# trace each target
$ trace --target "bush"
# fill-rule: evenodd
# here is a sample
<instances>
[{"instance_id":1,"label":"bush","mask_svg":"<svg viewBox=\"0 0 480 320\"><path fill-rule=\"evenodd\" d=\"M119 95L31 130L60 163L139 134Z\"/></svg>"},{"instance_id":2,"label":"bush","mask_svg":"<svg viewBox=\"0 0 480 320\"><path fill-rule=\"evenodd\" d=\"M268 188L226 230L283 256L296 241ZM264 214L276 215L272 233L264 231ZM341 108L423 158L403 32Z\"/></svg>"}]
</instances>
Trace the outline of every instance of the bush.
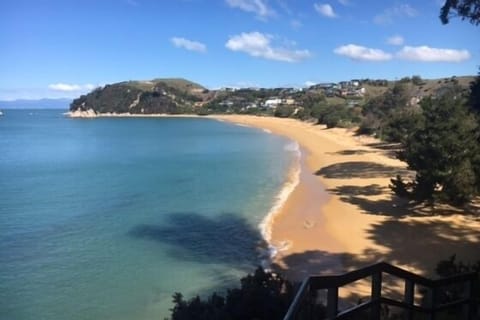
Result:
<instances>
[{"instance_id":1,"label":"bush","mask_svg":"<svg viewBox=\"0 0 480 320\"><path fill-rule=\"evenodd\" d=\"M417 75L413 75L415 76L412 76L411 80L414 85L420 85L424 84L424 83L421 77Z\"/></svg>"},{"instance_id":2,"label":"bush","mask_svg":"<svg viewBox=\"0 0 480 320\"><path fill-rule=\"evenodd\" d=\"M476 272L478 277L480 270L480 260L472 263L465 263L457 260L455 254L447 259L438 262L435 271L439 276L443 278L471 272ZM443 304L449 303L464 297L465 292L465 288L464 284L458 284L454 285L450 285L445 287L441 287L438 293L437 299ZM471 288L473 296L480 300L480 293L479 282L480 278L479 277L472 288ZM451 314L463 315L463 310L458 307L448 312ZM427 300L425 296L423 300Z\"/></svg>"},{"instance_id":3,"label":"bush","mask_svg":"<svg viewBox=\"0 0 480 320\"><path fill-rule=\"evenodd\" d=\"M324 116L322 121L327 127L328 128L332 128L337 127L341 120L341 118L339 114L334 112L333 113L329 113Z\"/></svg>"},{"instance_id":4,"label":"bush","mask_svg":"<svg viewBox=\"0 0 480 320\"><path fill-rule=\"evenodd\" d=\"M291 283L274 273L258 268L252 275L248 275L241 279L241 287L228 290L225 297L214 293L203 300L197 296L189 300L185 300L181 294L177 293L173 295L173 300L174 306L171 310L171 320L214 320L227 319L232 320L255 319L261 320L264 319L282 319L286 313L289 307L294 295Z\"/></svg>"},{"instance_id":5,"label":"bush","mask_svg":"<svg viewBox=\"0 0 480 320\"><path fill-rule=\"evenodd\" d=\"M274 112L274 116L277 117L285 118L290 117L293 113L295 109L293 108L294 107L281 105L277 107Z\"/></svg>"}]
</instances>

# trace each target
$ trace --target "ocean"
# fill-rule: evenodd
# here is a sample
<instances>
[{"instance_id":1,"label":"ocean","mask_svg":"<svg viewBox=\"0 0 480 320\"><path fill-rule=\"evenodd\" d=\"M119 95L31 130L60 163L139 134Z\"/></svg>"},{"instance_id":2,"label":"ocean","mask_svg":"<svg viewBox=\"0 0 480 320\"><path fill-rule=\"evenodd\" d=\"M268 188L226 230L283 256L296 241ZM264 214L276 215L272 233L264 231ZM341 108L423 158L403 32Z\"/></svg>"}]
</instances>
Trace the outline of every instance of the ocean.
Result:
<instances>
[{"instance_id":1,"label":"ocean","mask_svg":"<svg viewBox=\"0 0 480 320\"><path fill-rule=\"evenodd\" d=\"M298 144L262 130L209 119L189 118L118 118L68 119L58 110L6 110L0 120L0 319L32 320L81 319L162 319L168 315L173 293L180 292L187 297L206 294L239 285L239 279L266 261L271 252L265 239L268 235L268 215L286 196L292 185L292 174L299 161Z\"/></svg>"}]
</instances>

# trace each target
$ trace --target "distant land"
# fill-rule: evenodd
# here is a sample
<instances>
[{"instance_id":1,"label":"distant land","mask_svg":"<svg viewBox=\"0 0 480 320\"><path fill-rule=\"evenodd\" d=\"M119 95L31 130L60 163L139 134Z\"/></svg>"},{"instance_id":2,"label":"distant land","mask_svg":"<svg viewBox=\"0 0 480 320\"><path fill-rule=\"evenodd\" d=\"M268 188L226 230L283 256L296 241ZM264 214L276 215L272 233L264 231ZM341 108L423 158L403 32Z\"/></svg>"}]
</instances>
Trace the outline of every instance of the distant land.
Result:
<instances>
[{"instance_id":1,"label":"distant land","mask_svg":"<svg viewBox=\"0 0 480 320\"><path fill-rule=\"evenodd\" d=\"M33 100L23 99L7 101L0 101L0 110L9 109L65 109L65 110L69 109L69 106L73 99L60 98L62 99L43 99Z\"/></svg>"},{"instance_id":2,"label":"distant land","mask_svg":"<svg viewBox=\"0 0 480 320\"><path fill-rule=\"evenodd\" d=\"M89 115L102 114L198 114L213 114L232 113L274 115L284 117L298 116L302 118L306 111L310 115L310 110L316 105L322 105L349 108L357 106L361 107L373 99L393 90L395 86L401 85L408 104L415 105L423 98L429 96L439 96L455 92L469 90L469 85L476 78L472 76L455 76L438 79L423 79L419 76L412 76L392 81L381 79L351 79L335 83L318 83L305 88L225 88L214 90L210 90L201 85L185 79L156 79L144 81L126 81L104 86L74 100L70 106L70 111Z\"/></svg>"}]
</instances>

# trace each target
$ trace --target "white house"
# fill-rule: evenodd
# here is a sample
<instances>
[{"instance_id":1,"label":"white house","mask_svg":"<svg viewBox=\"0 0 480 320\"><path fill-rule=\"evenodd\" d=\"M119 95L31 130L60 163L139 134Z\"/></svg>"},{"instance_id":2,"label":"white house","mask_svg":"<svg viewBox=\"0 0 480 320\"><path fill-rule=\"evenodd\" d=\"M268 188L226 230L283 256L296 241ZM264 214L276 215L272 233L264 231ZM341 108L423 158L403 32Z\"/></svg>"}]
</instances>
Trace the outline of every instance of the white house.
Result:
<instances>
[{"instance_id":1,"label":"white house","mask_svg":"<svg viewBox=\"0 0 480 320\"><path fill-rule=\"evenodd\" d=\"M273 108L277 106L282 103L282 99L278 98L269 98L271 99L267 99L264 103L265 108L266 107Z\"/></svg>"}]
</instances>

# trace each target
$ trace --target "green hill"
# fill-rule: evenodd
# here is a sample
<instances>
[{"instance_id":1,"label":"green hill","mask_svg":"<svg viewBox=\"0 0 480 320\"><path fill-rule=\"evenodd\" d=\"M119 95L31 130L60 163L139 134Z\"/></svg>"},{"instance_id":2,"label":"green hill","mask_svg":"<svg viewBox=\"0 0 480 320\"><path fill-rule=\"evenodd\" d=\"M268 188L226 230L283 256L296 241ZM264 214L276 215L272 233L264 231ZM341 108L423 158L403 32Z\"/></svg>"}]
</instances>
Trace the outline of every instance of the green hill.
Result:
<instances>
[{"instance_id":1,"label":"green hill","mask_svg":"<svg viewBox=\"0 0 480 320\"><path fill-rule=\"evenodd\" d=\"M79 110L84 111L91 109L98 113L124 113L141 114L164 113L184 113L193 112L196 103L203 101L206 97L208 90L196 83L183 79L155 79L148 81L128 81L107 85L102 88L98 88L86 95L81 96L73 101L70 106L71 111Z\"/></svg>"}]
</instances>

